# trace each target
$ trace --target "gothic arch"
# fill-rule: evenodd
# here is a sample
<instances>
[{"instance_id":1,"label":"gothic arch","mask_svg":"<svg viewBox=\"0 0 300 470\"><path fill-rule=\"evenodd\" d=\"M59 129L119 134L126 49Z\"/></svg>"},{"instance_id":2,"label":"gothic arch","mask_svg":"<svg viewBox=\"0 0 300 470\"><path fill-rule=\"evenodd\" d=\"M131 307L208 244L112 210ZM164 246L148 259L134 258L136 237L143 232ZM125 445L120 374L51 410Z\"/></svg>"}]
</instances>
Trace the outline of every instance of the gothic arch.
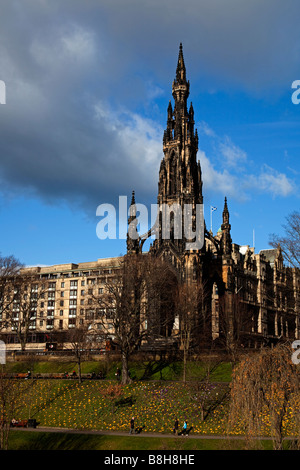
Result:
<instances>
[{"instance_id":1,"label":"gothic arch","mask_svg":"<svg viewBox=\"0 0 300 470\"><path fill-rule=\"evenodd\" d=\"M176 193L177 189L177 152L174 151L176 150L172 150L170 154L169 165L169 194L171 195Z\"/></svg>"}]
</instances>

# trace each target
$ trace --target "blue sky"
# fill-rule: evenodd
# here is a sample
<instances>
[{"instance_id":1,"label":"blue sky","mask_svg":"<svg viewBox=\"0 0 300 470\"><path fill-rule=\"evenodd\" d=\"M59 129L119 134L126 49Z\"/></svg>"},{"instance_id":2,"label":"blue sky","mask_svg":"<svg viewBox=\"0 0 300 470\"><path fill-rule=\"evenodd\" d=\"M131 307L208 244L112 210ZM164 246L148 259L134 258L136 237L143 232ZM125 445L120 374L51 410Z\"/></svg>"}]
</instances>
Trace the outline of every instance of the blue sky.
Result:
<instances>
[{"instance_id":1,"label":"blue sky","mask_svg":"<svg viewBox=\"0 0 300 470\"><path fill-rule=\"evenodd\" d=\"M297 0L227 0L146 1L130 0L91 1L65 0L4 0L1 5L0 30L0 79L6 83L6 105L0 105L0 251L4 255L13 254L28 266L89 261L125 253L125 240L98 240L96 209L102 203L117 204L119 196L127 196L129 201L134 188L137 202L148 205L156 202L159 165L163 155L162 140L177 62L179 45L182 41L187 74L199 137L198 157L202 169L205 219L210 227L210 205L218 208L213 214L213 232L217 231L221 223L224 196L228 199L233 242L252 246L254 229L256 251L269 247L269 234L282 233L286 215L299 209L300 141L300 106L292 103L292 82L300 78L300 7Z\"/></svg>"}]
</instances>

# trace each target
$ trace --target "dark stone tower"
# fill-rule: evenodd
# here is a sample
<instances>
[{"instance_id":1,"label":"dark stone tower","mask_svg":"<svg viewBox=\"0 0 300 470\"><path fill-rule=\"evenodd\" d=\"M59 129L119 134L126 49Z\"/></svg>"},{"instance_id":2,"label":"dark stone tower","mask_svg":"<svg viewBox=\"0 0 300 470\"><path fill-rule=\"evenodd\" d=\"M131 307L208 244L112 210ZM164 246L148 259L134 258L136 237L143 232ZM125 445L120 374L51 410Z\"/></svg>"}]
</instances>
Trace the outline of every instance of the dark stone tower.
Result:
<instances>
[{"instance_id":1,"label":"dark stone tower","mask_svg":"<svg viewBox=\"0 0 300 470\"><path fill-rule=\"evenodd\" d=\"M136 210L135 193L136 192L132 191L132 195L131 204L129 210L128 224L127 241L127 254L132 254L136 253L136 254L140 251L139 246L139 235L137 230L138 220L136 217Z\"/></svg>"},{"instance_id":2,"label":"dark stone tower","mask_svg":"<svg viewBox=\"0 0 300 470\"><path fill-rule=\"evenodd\" d=\"M196 160L198 148L198 139L197 130L194 129L194 110L191 102L188 112L187 105L190 85L186 78L186 70L183 56L182 45L180 44L176 76L172 86L172 94L175 102L174 111L170 100L168 110L167 127L164 133L163 142L163 147L164 157L162 161L159 174L158 193L158 204L163 203L183 202L196 203L203 203L202 190L202 184L200 163Z\"/></svg>"},{"instance_id":3,"label":"dark stone tower","mask_svg":"<svg viewBox=\"0 0 300 470\"><path fill-rule=\"evenodd\" d=\"M204 244L199 247L187 242L193 241L193 234L197 233L197 219L194 209L203 204L201 164L197 161L198 143L198 135L195 127L193 104L188 105L190 85L187 79L182 47L180 43L176 74L172 87L173 104L169 102L167 110L167 121L163 139L163 157L160 165L157 202L158 214L156 222L146 234L138 236L137 227L137 208L133 191L128 221L127 254L141 253L145 241L154 233L155 239L149 250L149 256L166 258L175 268L178 282L190 283L201 288L203 293L196 326L193 330L194 341L202 347L211 339L222 347L236 348L236 341L246 345L264 344L265 340L275 343L282 336L299 338L300 324L298 304L300 295L297 289L299 272L284 267L281 250L263 250L255 255L254 247L240 246L232 242L230 220L227 200L225 196L221 227L216 235L206 229L202 214ZM174 337L181 323L173 322ZM186 233L187 219L192 233ZM175 207L180 213L180 218L176 217ZM167 208L169 214L163 214L163 208ZM190 211L187 215L185 210L188 205ZM168 218L168 227L163 227Z\"/></svg>"},{"instance_id":4,"label":"dark stone tower","mask_svg":"<svg viewBox=\"0 0 300 470\"><path fill-rule=\"evenodd\" d=\"M222 216L223 218L223 222L221 226L222 234L222 252L223 256L231 257L232 247L232 241L230 231L231 230L231 226L229 222L229 212L227 204L227 198L225 197L224 207Z\"/></svg>"},{"instance_id":5,"label":"dark stone tower","mask_svg":"<svg viewBox=\"0 0 300 470\"><path fill-rule=\"evenodd\" d=\"M172 258L172 262L183 270L183 277L187 276L187 265L192 264L192 270L197 263L195 259L190 259L190 254L186 247L187 238L184 222L185 207L190 206L192 210L190 219L192 224L191 229L194 233L196 229L196 221L195 217L196 205L203 204L201 166L197 161L198 141L198 134L194 127L194 110L191 102L189 109L187 102L189 95L190 85L186 78L186 71L183 54L182 44L180 44L176 74L172 87L172 93L174 100L174 109L170 100L167 111L167 126L163 138L163 148L164 156L161 162L159 173L158 192L157 203L159 207L163 206L171 208L175 205L181 208L181 226L173 224L174 217L178 223L180 219L170 212L170 239L164 237L162 226L162 213L160 213L159 226L157 233L157 238L154 244L155 251L162 252ZM192 257L195 258L195 252Z\"/></svg>"}]
</instances>

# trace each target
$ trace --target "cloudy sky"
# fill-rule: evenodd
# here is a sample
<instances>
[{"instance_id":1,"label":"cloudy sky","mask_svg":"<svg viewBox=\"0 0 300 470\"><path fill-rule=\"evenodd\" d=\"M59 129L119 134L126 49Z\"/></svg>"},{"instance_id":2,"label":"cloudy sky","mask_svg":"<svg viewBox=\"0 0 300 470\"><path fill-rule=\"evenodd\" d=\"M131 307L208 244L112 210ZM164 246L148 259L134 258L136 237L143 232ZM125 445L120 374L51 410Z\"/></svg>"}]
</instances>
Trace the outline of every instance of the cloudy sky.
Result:
<instances>
[{"instance_id":1,"label":"cloudy sky","mask_svg":"<svg viewBox=\"0 0 300 470\"><path fill-rule=\"evenodd\" d=\"M6 84L6 104L0 104L0 250L3 255L13 254L27 265L89 261L125 253L125 240L98 240L96 233L97 222L96 209L102 203L117 205L119 196L131 197L131 191L135 189L137 201L148 206L156 202L159 165L162 157L162 140L177 62L179 43L183 43L184 56L199 137L199 158L202 168L206 223L210 228L210 205L218 208L213 214L213 232L220 227L224 196L228 199L233 241L253 246L253 230L256 251L268 247L269 233L281 233L286 215L299 208L300 140L300 107L292 103L292 81L300 79L300 6L298 0L144 0L2 0L0 8L0 79Z\"/></svg>"}]
</instances>

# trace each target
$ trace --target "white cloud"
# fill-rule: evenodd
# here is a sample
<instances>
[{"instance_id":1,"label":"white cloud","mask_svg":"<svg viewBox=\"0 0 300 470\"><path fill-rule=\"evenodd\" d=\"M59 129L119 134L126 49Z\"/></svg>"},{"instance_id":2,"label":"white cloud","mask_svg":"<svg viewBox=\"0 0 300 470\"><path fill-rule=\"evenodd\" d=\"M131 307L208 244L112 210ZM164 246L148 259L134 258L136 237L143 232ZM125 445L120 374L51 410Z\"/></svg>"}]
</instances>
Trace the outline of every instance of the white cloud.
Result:
<instances>
[{"instance_id":1,"label":"white cloud","mask_svg":"<svg viewBox=\"0 0 300 470\"><path fill-rule=\"evenodd\" d=\"M248 167L242 165L247 162L247 153L233 142L229 136L221 137L206 123L202 122L199 127L203 133L211 139L213 151L212 157L208 157L204 150L199 151L199 156L201 164L204 183L204 190L213 191L218 191L224 195L234 197L240 201L247 200L257 192L269 194L273 197L287 197L296 192L296 186L292 180L285 174L265 164L257 174L250 173ZM221 152L221 158L219 157L218 150ZM216 162L214 165L212 161Z\"/></svg>"},{"instance_id":2,"label":"white cloud","mask_svg":"<svg viewBox=\"0 0 300 470\"><path fill-rule=\"evenodd\" d=\"M161 96L164 95L164 90L156 84L152 83L151 81L147 81L146 84L146 89L148 98L150 101L155 99L156 98Z\"/></svg>"},{"instance_id":3,"label":"white cloud","mask_svg":"<svg viewBox=\"0 0 300 470\"><path fill-rule=\"evenodd\" d=\"M97 59L99 61L99 55L97 58L97 51L96 40L92 30L85 29L77 24L67 24L62 27L48 31L48 35L42 36L39 34L33 37L29 50L34 60L42 67L46 69L52 75L65 72L70 67L77 69L77 74L82 66L87 66Z\"/></svg>"},{"instance_id":4,"label":"white cloud","mask_svg":"<svg viewBox=\"0 0 300 470\"><path fill-rule=\"evenodd\" d=\"M199 132L199 133L203 133L205 135L209 137L216 137L215 131L204 121L202 121L198 124L197 128Z\"/></svg>"},{"instance_id":5,"label":"white cloud","mask_svg":"<svg viewBox=\"0 0 300 470\"><path fill-rule=\"evenodd\" d=\"M123 156L123 162L126 166L126 175L129 183L130 175L132 179L130 183L136 188L153 191L157 182L159 165L162 157L162 141L163 129L155 122L129 110L124 108L120 109L113 109L102 102L98 102L95 106L95 116L100 126L104 126L108 134L114 134L114 144ZM111 169L115 177L115 168ZM124 178L125 173L120 175L121 179Z\"/></svg>"},{"instance_id":6,"label":"white cloud","mask_svg":"<svg viewBox=\"0 0 300 470\"><path fill-rule=\"evenodd\" d=\"M241 191L239 187L239 181L236 175L232 174L226 169L221 170L217 170L204 152L200 150L198 153L198 157L200 160L202 171L204 191L217 191L222 194L227 196L231 196L237 198L243 198L246 196Z\"/></svg>"},{"instance_id":7,"label":"white cloud","mask_svg":"<svg viewBox=\"0 0 300 470\"><path fill-rule=\"evenodd\" d=\"M293 181L287 177L284 173L281 173L267 165L264 165L261 170L260 175L249 175L249 185L252 189L257 190L268 193L275 197L278 196L285 197L289 196L294 193L296 189Z\"/></svg>"},{"instance_id":8,"label":"white cloud","mask_svg":"<svg viewBox=\"0 0 300 470\"><path fill-rule=\"evenodd\" d=\"M188 1L187 5L175 0L171 14L168 3L155 1L149 10L135 0L125 9L123 1L107 2L90 1L88 8L84 2L66 0L65 2L24 0L24 2L6 2L0 20L0 56L1 78L7 82L7 104L0 117L1 164L0 169L1 187L22 192L29 190L42 198L63 199L73 202L75 197L86 199L92 207L95 199L100 200L130 189L140 190L143 195L156 197L159 164L162 157L163 128L154 121L155 107L165 91L164 84L168 82L168 93L171 93L171 80L175 71L178 41L183 40L190 75L201 79L224 71L234 78L233 83L256 84L254 77L265 75L262 84L270 82L270 75L274 70L267 67L275 58L279 71L293 77L294 52L281 47L283 37L274 41L274 33L282 12L268 6L276 0L267 0L257 25L257 11L261 11L260 1L256 0L247 6L246 11L235 0L229 0L235 15L219 0L204 2ZM204 181L204 191L216 191L239 198L248 196L254 188L270 194L286 196L292 193L294 186L286 175L266 167L257 175L249 175L243 167L248 155L229 136L221 137L206 123L202 122L198 128L216 145L213 153L202 148L199 153ZM266 17L271 16L272 35L266 34ZM253 35L253 23L258 29L260 40L248 41ZM180 25L182 38L176 39L172 33ZM291 28L287 28L284 45L291 39ZM222 89L223 79L222 72L216 90ZM144 108L153 120L143 117ZM102 104L107 102L114 103L110 107ZM281 67L283 57L287 67ZM157 33L153 35L154 21ZM168 97L163 107L166 111Z\"/></svg>"},{"instance_id":9,"label":"white cloud","mask_svg":"<svg viewBox=\"0 0 300 470\"><path fill-rule=\"evenodd\" d=\"M247 161L247 155L245 151L244 151L234 144L228 136L226 136L223 142L220 143L220 148L222 156L225 158L225 164L230 166L231 167L236 167L243 163Z\"/></svg>"}]
</instances>

